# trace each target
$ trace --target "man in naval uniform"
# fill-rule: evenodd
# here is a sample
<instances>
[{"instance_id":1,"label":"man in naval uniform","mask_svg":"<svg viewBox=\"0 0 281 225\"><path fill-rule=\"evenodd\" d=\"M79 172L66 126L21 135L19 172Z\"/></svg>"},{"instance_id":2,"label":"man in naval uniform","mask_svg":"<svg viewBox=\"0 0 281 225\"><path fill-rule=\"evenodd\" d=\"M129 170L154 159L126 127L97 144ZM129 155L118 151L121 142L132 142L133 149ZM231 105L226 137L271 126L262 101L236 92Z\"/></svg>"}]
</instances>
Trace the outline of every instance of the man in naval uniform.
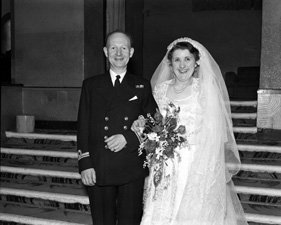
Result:
<instances>
[{"instance_id":1,"label":"man in naval uniform","mask_svg":"<svg viewBox=\"0 0 281 225\"><path fill-rule=\"evenodd\" d=\"M139 225L142 214L142 206L144 179L148 174L148 170L143 168L144 157L138 156L139 136L130 129L133 122L140 115L154 114L156 110L157 105L152 95L150 83L141 77L130 74L127 70L127 66L129 59L133 56L134 50L131 46L131 37L123 31L114 31L107 36L106 46L103 50L110 64L110 70L104 74L93 76L84 80L81 94L78 117L77 128L77 143L79 170L83 184L86 185L89 197L92 217L94 225Z\"/></svg>"}]
</instances>

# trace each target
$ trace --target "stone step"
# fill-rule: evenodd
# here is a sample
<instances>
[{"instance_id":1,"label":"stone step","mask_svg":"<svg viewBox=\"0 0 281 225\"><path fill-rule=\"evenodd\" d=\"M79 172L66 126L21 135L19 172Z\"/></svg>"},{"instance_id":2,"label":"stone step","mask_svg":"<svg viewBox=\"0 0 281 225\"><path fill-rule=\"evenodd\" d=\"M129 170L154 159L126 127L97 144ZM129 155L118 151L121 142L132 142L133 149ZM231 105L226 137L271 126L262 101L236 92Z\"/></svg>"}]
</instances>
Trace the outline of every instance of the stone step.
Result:
<instances>
[{"instance_id":1,"label":"stone step","mask_svg":"<svg viewBox=\"0 0 281 225\"><path fill-rule=\"evenodd\" d=\"M23 148L28 146L21 145L21 148L14 148L13 143L9 143L9 145L6 144L7 147L1 147L2 158L8 158L13 159L12 155L17 155L20 160L20 156L24 155L28 156L36 156L37 158L43 160L39 157L43 157L44 161L50 161L52 162L59 161L60 158L67 158L65 159L61 159L65 162L70 159L73 159L76 163L77 155L76 149L73 148L69 149L61 149L59 144L53 150L39 149L33 149ZM281 142L270 142L270 144L263 143L259 144L256 142L252 142L252 144L247 143L247 144L238 142L238 147L240 154L241 159L256 159L260 161L264 160L265 162L269 160L276 161L280 160L281 156Z\"/></svg>"},{"instance_id":2,"label":"stone step","mask_svg":"<svg viewBox=\"0 0 281 225\"><path fill-rule=\"evenodd\" d=\"M248 119L232 119L233 126L236 127L255 127L256 125L256 120Z\"/></svg>"},{"instance_id":3,"label":"stone step","mask_svg":"<svg viewBox=\"0 0 281 225\"><path fill-rule=\"evenodd\" d=\"M75 220L71 219L71 215L74 214L81 218L87 218L87 220L83 219L75 222L85 224L91 224L89 201L84 189L73 189L75 188L51 184L40 184L25 182L27 183L7 183L3 182L0 189L1 199L0 205L2 209L1 212L12 214L23 215L27 216L31 214L31 215L35 216L35 220L59 218L60 220L64 220L64 218L69 222L74 222ZM15 204L18 208L19 214L14 209ZM35 213L29 209L35 209ZM83 223L88 220L90 223Z\"/></svg>"},{"instance_id":4,"label":"stone step","mask_svg":"<svg viewBox=\"0 0 281 225\"><path fill-rule=\"evenodd\" d=\"M61 179L65 178L70 179L75 179L79 180L81 176L77 173L78 169L77 166L76 153L72 152L66 152L46 150L15 149L11 148L1 148L2 155L9 156L9 160L13 160L13 158L20 160L20 163L8 161L8 164L2 157L2 164L1 171L7 173L6 177L2 177L2 179L6 178L17 177L21 174L28 176L32 175L35 176L39 176L43 181L47 177L52 176L57 179ZM257 182L252 180L253 177L264 178L268 178L264 182L274 183L279 182L276 178L280 179L280 169L278 165L280 161L279 158L275 159L265 158L260 157L257 159L250 154L266 154L266 149L271 154L280 154L281 150L281 146L238 144L239 151L243 151L242 164L241 170L236 178L240 177L240 184L245 183ZM68 165L66 158L72 158L72 163ZM268 165L260 164L262 159L262 163L266 162ZM51 156L49 157L45 157L43 161L42 156ZM37 156L36 162L33 155ZM53 155L59 157L50 157ZM14 155L12 157L8 154Z\"/></svg>"},{"instance_id":5,"label":"stone step","mask_svg":"<svg viewBox=\"0 0 281 225\"><path fill-rule=\"evenodd\" d=\"M269 206L274 208L280 208L281 206L280 197L271 196L257 195L250 194L244 193L240 193L239 196L239 198L242 203L249 204L264 206L268 207Z\"/></svg>"},{"instance_id":6,"label":"stone step","mask_svg":"<svg viewBox=\"0 0 281 225\"><path fill-rule=\"evenodd\" d=\"M80 178L74 178L73 174L70 173L65 172L61 171L61 176L63 177L51 176L53 174L39 175L34 172L34 173L27 171L24 171L29 173L27 174L8 172L2 172L0 176L1 176L1 182L6 182L11 183L15 182L16 183L31 183L35 185L40 185L46 183L52 186L61 186L66 188L79 189L83 189L84 187L81 182L80 175L78 174L74 174L75 175ZM62 176L65 175L66 173L66 176ZM66 177L69 176L70 178ZM4 171L6 171L5 168Z\"/></svg>"},{"instance_id":7,"label":"stone step","mask_svg":"<svg viewBox=\"0 0 281 225\"><path fill-rule=\"evenodd\" d=\"M276 206L267 205L256 203L249 202L251 203L245 202L241 202L243 209L246 214L246 218L247 218L247 215L260 215L267 219L268 220L268 218L274 218L278 221L281 221L281 215L280 210L281 212L281 206L278 207ZM256 220L252 222L261 222ZM247 219L248 221L252 221L248 219ZM266 221L265 219L264 223ZM266 222L268 223L268 221ZM280 224L279 222L278 224Z\"/></svg>"},{"instance_id":8,"label":"stone step","mask_svg":"<svg viewBox=\"0 0 281 225\"><path fill-rule=\"evenodd\" d=\"M68 167L64 167L54 166L50 165L49 168L44 165L43 165L45 169L42 169L42 167L38 168L34 168L34 164L30 165L24 165L24 167L21 167L23 165L19 166L21 165L14 166L16 165L10 166L4 166L6 165L1 166L1 171L4 172L10 172L14 171L14 173L25 173L25 174L29 173L41 175L47 175L49 170L53 176L62 176L60 175L61 171L66 171L74 175L72 176L78 178L78 172L79 171L75 172L76 168L70 167L72 169L68 169ZM277 165L278 166L274 165L254 164L255 163L248 164L245 163L241 164L241 171L263 172L272 173L281 173L281 166ZM235 168L235 165L230 164L226 165L230 168L234 166ZM39 167L41 165L39 164L35 164Z\"/></svg>"},{"instance_id":9,"label":"stone step","mask_svg":"<svg viewBox=\"0 0 281 225\"><path fill-rule=\"evenodd\" d=\"M54 134L52 130L52 133L39 133L38 131L33 133L21 133L9 131L6 131L5 134L7 138L12 138L10 137L17 138L35 139L46 139L53 140L68 141L72 141L76 142L76 134L62 134L58 133Z\"/></svg>"},{"instance_id":10,"label":"stone step","mask_svg":"<svg viewBox=\"0 0 281 225\"><path fill-rule=\"evenodd\" d=\"M281 174L264 172L265 173L255 173L251 171L240 171L237 175L233 176L233 181L236 186L240 186L259 187L265 188L280 189L281 191Z\"/></svg>"},{"instance_id":11,"label":"stone step","mask_svg":"<svg viewBox=\"0 0 281 225\"><path fill-rule=\"evenodd\" d=\"M280 208L281 206L281 196L276 196L262 195L262 191L259 191L259 194L247 193L242 193L247 191L243 190L242 191L244 192L238 193L238 195L241 202L242 203L247 203L255 205L264 206L266 207L269 206L277 208ZM244 186L238 186L236 183L235 185L240 188L241 187L246 187ZM275 190L277 189L272 189ZM276 192L275 194L277 194Z\"/></svg>"},{"instance_id":12,"label":"stone step","mask_svg":"<svg viewBox=\"0 0 281 225\"><path fill-rule=\"evenodd\" d=\"M62 145L66 142L60 142L51 148L50 149L42 148L27 148L31 146L29 145L34 145L34 143L33 142L29 143L22 142L19 148L19 145L13 141L14 142L9 142L3 143L3 145L1 146L5 146L7 147L1 147L1 153L12 154L16 154L37 155L41 155L59 157L73 158L77 158L77 153L76 146L70 148L66 148ZM275 142L271 142L267 144L266 143L260 144L257 142L255 143L243 143L237 144L239 151L256 152L266 152L281 153L281 143Z\"/></svg>"},{"instance_id":13,"label":"stone step","mask_svg":"<svg viewBox=\"0 0 281 225\"><path fill-rule=\"evenodd\" d=\"M72 202L76 201L82 204L88 204L87 194L84 188L80 186L73 188L67 188L62 184L58 184L56 185L52 183L38 183L26 181L20 181L16 182L2 182L0 190L1 195L13 195L29 197L46 199L50 200L57 199L57 196L62 195L63 202ZM267 187L266 188L262 187L257 187L256 185L250 186L240 186L236 185L235 188L238 193L250 194L255 195L260 195L277 197L281 198L281 189L275 186Z\"/></svg>"},{"instance_id":14,"label":"stone step","mask_svg":"<svg viewBox=\"0 0 281 225\"><path fill-rule=\"evenodd\" d=\"M281 166L281 149L280 142L278 145L278 143L275 145L260 145L238 144L239 153L242 164L254 164L261 165L259 164L266 165L272 165Z\"/></svg>"},{"instance_id":15,"label":"stone step","mask_svg":"<svg viewBox=\"0 0 281 225\"><path fill-rule=\"evenodd\" d=\"M231 106L231 113L257 113L257 107L253 106Z\"/></svg>"},{"instance_id":16,"label":"stone step","mask_svg":"<svg viewBox=\"0 0 281 225\"><path fill-rule=\"evenodd\" d=\"M234 136L236 140L237 144L252 144L254 145L259 144L262 142L259 139L259 134L257 133L246 133L238 132L234 132Z\"/></svg>"},{"instance_id":17,"label":"stone step","mask_svg":"<svg viewBox=\"0 0 281 225\"><path fill-rule=\"evenodd\" d=\"M33 139L41 139L54 140L67 141L71 141L76 142L76 134L66 134L62 135L62 134L42 133L36 132L38 133L21 133L6 131L8 132L5 132L7 138L14 138ZM240 126L238 127L233 127L234 134L235 133L241 133L256 134L257 132L257 127L253 126L246 127Z\"/></svg>"},{"instance_id":18,"label":"stone step","mask_svg":"<svg viewBox=\"0 0 281 225\"><path fill-rule=\"evenodd\" d=\"M244 164L254 164L264 166L264 165L271 166L279 166L281 169L281 161L280 154L272 153L274 154L263 153L262 155L261 153L255 154L245 154L241 153L240 155L241 163ZM268 156L270 157L265 157Z\"/></svg>"},{"instance_id":19,"label":"stone step","mask_svg":"<svg viewBox=\"0 0 281 225\"><path fill-rule=\"evenodd\" d=\"M79 190L67 189L63 187L56 186L56 187L45 185L40 185L24 184L19 188L20 187L16 185L18 184L6 183L2 183L0 189L1 197L6 196L18 196L24 198L30 198L41 199L59 202L62 203L71 203L69 204L78 203L84 205L89 205L89 200L87 195L84 190Z\"/></svg>"},{"instance_id":20,"label":"stone step","mask_svg":"<svg viewBox=\"0 0 281 225\"><path fill-rule=\"evenodd\" d=\"M256 109L257 105L258 102L256 100L254 101L230 101L230 105L233 106L244 106L244 107L246 106L251 107L255 107Z\"/></svg>"},{"instance_id":21,"label":"stone step","mask_svg":"<svg viewBox=\"0 0 281 225\"><path fill-rule=\"evenodd\" d=\"M74 209L79 210L83 209L85 210L81 204L85 204L87 202L81 202L82 197L76 198L70 195L68 196L64 194L61 195L56 193L37 192L31 191L21 190L15 189L15 190L4 188L0 188L0 192L3 199L6 195L9 196L6 201L1 201L2 203L5 202L5 207L7 205L11 205L15 204L20 205L24 208L29 207L34 207L34 204L38 206L38 199L44 199L48 198L45 204L45 209L48 208L48 211L54 211L49 208L56 207L63 208L56 202L64 203L64 211L65 212L73 212ZM281 217L280 216L280 207L275 205L263 204L255 202L242 201L242 205L246 213L246 218L253 222L257 222L261 221L265 222L272 221L280 221ZM242 188L238 188L238 193L243 192L248 192ZM7 208L4 212L11 213ZM257 212L262 213L262 215L252 213ZM65 207L65 205L69 205L67 207L69 208ZM17 198L15 196L21 196ZM65 202L71 203L65 204ZM80 202L77 204L78 200ZM69 207L71 205L72 203L72 207ZM266 208L266 210L263 209Z\"/></svg>"},{"instance_id":22,"label":"stone step","mask_svg":"<svg viewBox=\"0 0 281 225\"><path fill-rule=\"evenodd\" d=\"M77 152L75 148L75 152L64 150L63 152L61 149L57 149L56 151L51 150L37 149L16 148L13 148L11 145L9 148L3 147L1 147L1 153L4 154L23 155L42 156L67 158L73 159L77 159ZM23 147L25 147L24 145Z\"/></svg>"},{"instance_id":23,"label":"stone step","mask_svg":"<svg viewBox=\"0 0 281 225\"><path fill-rule=\"evenodd\" d=\"M76 134L62 134L44 133L35 132L33 133L20 133L8 131L6 131L5 134L7 138L16 138L35 139L46 139L55 140L68 141L72 141L76 142L77 141L76 136ZM254 127L233 127L233 131L237 133L257 133L257 127L253 126Z\"/></svg>"},{"instance_id":24,"label":"stone step","mask_svg":"<svg viewBox=\"0 0 281 225\"><path fill-rule=\"evenodd\" d=\"M74 141L63 141L59 140L43 139L38 139L20 138L16 138L12 137L10 138L6 138L6 140L1 142L1 147L4 148L11 148L20 149L25 148L23 149L38 150L43 150L50 151L50 150L66 152L77 152L76 148L77 150L76 142Z\"/></svg>"},{"instance_id":25,"label":"stone step","mask_svg":"<svg viewBox=\"0 0 281 225\"><path fill-rule=\"evenodd\" d=\"M33 168L39 170L62 171L74 172L78 172L78 164L76 159L72 159L59 157L39 156L27 155L19 155L15 154L13 155L1 153L1 166L20 168L16 173L20 170L27 171L31 172ZM270 154L266 152L262 153L252 153L244 152L240 154L242 163L241 170L257 172L280 173L281 167L281 161L280 154L274 153Z\"/></svg>"},{"instance_id":26,"label":"stone step","mask_svg":"<svg viewBox=\"0 0 281 225\"><path fill-rule=\"evenodd\" d=\"M15 193L22 190L27 191L23 193L22 192L18 192L24 194L29 193L36 192L40 193L41 192L53 194L60 194L71 195L75 198L76 195L80 196L87 196L86 190L84 186L80 184L80 182L77 183L73 185L63 183L45 182L29 180L23 179L25 180L18 180L15 182L9 182L9 180L1 180L1 191L9 189L10 190L15 190Z\"/></svg>"},{"instance_id":27,"label":"stone step","mask_svg":"<svg viewBox=\"0 0 281 225\"><path fill-rule=\"evenodd\" d=\"M67 176L64 176L64 172L60 173L62 177L51 177L52 174L42 175L36 175L35 172L33 176L31 171L30 175L26 175L18 173L13 173L1 172L1 181L2 183L6 182L15 183L20 186L23 184L30 184L34 186L41 186L45 183L53 188L69 188L75 190L80 190L84 195L83 186L79 178L73 179L75 178L67 178ZM277 189L281 189L281 184L280 173L278 176L280 177L273 177L268 173L264 173L262 176L260 172L258 175L251 172L249 173L242 171L239 172L244 174L239 174L233 177L233 181L236 186L242 186L266 188L273 189L271 190ZM6 171L5 167L3 171ZM79 174L76 175L79 176ZM281 203L281 198L280 201Z\"/></svg>"},{"instance_id":28,"label":"stone step","mask_svg":"<svg viewBox=\"0 0 281 225\"><path fill-rule=\"evenodd\" d=\"M242 133L253 134L257 133L257 127L233 127L233 132L236 133Z\"/></svg>"},{"instance_id":29,"label":"stone step","mask_svg":"<svg viewBox=\"0 0 281 225\"><path fill-rule=\"evenodd\" d=\"M15 214L1 213L0 214L0 220L2 221L6 221L22 223L26 223L32 225L39 225L37 224L44 225L92 225L91 221L86 222L88 221L84 217L82 218L79 216L71 214L74 219L69 219L72 221L77 220L80 222L80 223L67 222L50 219L46 219L33 217L29 216L23 216ZM274 224L276 225L281 224L281 219L279 218L281 217L265 215L267 216L256 214L250 214L246 213L245 216L249 223L249 225L257 225ZM48 217L53 218L58 217L57 213L54 217L49 211ZM66 215L62 215L66 217L68 220L70 216ZM82 221L85 223L81 223L80 221ZM4 225L8 225L7 223Z\"/></svg>"},{"instance_id":30,"label":"stone step","mask_svg":"<svg viewBox=\"0 0 281 225\"><path fill-rule=\"evenodd\" d=\"M60 170L67 171L71 172L78 171L78 164L77 159L72 159L57 157L42 156L22 155L13 155L1 154L1 165L6 166L22 167L29 168L45 169L54 170Z\"/></svg>"},{"instance_id":31,"label":"stone step","mask_svg":"<svg viewBox=\"0 0 281 225\"><path fill-rule=\"evenodd\" d=\"M90 213L83 213L70 211L62 210L58 208L43 208L34 206L29 206L18 204L10 203L6 203L0 202L0 221L7 221L3 224L7 225L11 223L14 224L43 225L92 225L92 221Z\"/></svg>"},{"instance_id":32,"label":"stone step","mask_svg":"<svg viewBox=\"0 0 281 225\"><path fill-rule=\"evenodd\" d=\"M42 157L22 156L20 157L15 155L10 158L11 159L6 159L2 157L1 162L2 166L16 167L14 168L20 167L28 170L33 168L37 169L41 169L53 171L63 171L74 172L78 172L78 164L74 159L70 160L65 160L62 158L54 158Z\"/></svg>"},{"instance_id":33,"label":"stone step","mask_svg":"<svg viewBox=\"0 0 281 225\"><path fill-rule=\"evenodd\" d=\"M239 151L254 152L263 152L280 153L281 155L281 143L275 142L270 142L270 144L257 144L259 143L252 144L254 143L248 144L250 143L246 144L238 143L238 147Z\"/></svg>"},{"instance_id":34,"label":"stone step","mask_svg":"<svg viewBox=\"0 0 281 225\"><path fill-rule=\"evenodd\" d=\"M257 113L231 113L232 119L248 119L255 120L257 117Z\"/></svg>"},{"instance_id":35,"label":"stone step","mask_svg":"<svg viewBox=\"0 0 281 225\"><path fill-rule=\"evenodd\" d=\"M275 197L281 197L281 189L265 188L259 187L239 186L235 186L235 189L237 193L249 194L256 195L270 196Z\"/></svg>"},{"instance_id":36,"label":"stone step","mask_svg":"<svg viewBox=\"0 0 281 225\"><path fill-rule=\"evenodd\" d=\"M245 214L246 218L246 219L249 223L249 225L263 225L267 224L276 225L280 225L281 223L281 216L263 215L262 214L259 210L253 210L253 208L254 207L246 205L249 207L249 210L247 210L245 204L243 207L246 212ZM247 213L247 211L253 211L256 213Z\"/></svg>"},{"instance_id":37,"label":"stone step","mask_svg":"<svg viewBox=\"0 0 281 225\"><path fill-rule=\"evenodd\" d=\"M0 221L6 221L18 223L22 223L34 225L39 225L37 224L44 225L92 225L91 219L90 218L85 216L86 215L79 215L71 213L69 215L64 212L63 215L58 215L58 211L52 212L48 211L48 212L47 216L46 214L42 209L38 214L38 208L33 208L35 209L27 209L30 211L35 211L37 217L25 216L20 215L16 214L4 213L0 213ZM246 213L246 219L248 220L249 224L250 225L273 224L281 224L281 219L279 218L281 217L265 215L267 216L256 214L252 214ZM45 217L54 218L60 218L65 217L67 221L68 220L73 222L69 222L58 220L48 219L42 218L38 218L38 215L39 217L41 212ZM22 209L21 208L17 208L13 205L15 212L22 211ZM80 222L83 221L83 223Z\"/></svg>"},{"instance_id":38,"label":"stone step","mask_svg":"<svg viewBox=\"0 0 281 225\"><path fill-rule=\"evenodd\" d=\"M19 207L23 209L28 208L39 208L43 210L43 211L47 211L60 210L61 212L68 213L74 213L82 215L84 214L87 215L91 214L89 205L85 205L78 203L63 203L58 201L43 199L35 198L31 198L19 196L10 195L8 196L3 195L1 200L0 203L0 208L4 209L4 210L0 212L10 213L14 213L12 206ZM29 215L27 214L21 214L24 215Z\"/></svg>"},{"instance_id":39,"label":"stone step","mask_svg":"<svg viewBox=\"0 0 281 225\"><path fill-rule=\"evenodd\" d=\"M32 199L36 199L38 204L43 201L47 205L51 205L58 201L61 206L64 201L72 201L78 196L73 196L72 191L85 189L80 181L80 175L75 171L77 167L73 170L68 170L66 164L77 163L76 146L76 131L68 132L44 130L39 130L31 134L22 134L14 132L6 132L7 140L4 152L1 151L3 156L10 159L7 164L0 168L4 172L1 176L1 181L7 185L4 189L0 189L0 194L5 198L10 195L9 200L15 200L14 202L7 201L6 204L21 204L21 207L25 207L22 202L16 202L23 198L27 203ZM280 158L278 157L281 152L280 143L273 146L267 145L267 143L260 143L257 137L256 119L257 101L235 102L231 102L232 117L234 126L234 134L237 139L238 147L241 155L242 167L240 172L233 179L238 194L250 225L273 224L281 224L280 205L281 192L280 185ZM83 208L84 204L80 202L76 203L71 202L64 210L71 210L71 207ZM16 183L16 185L25 185L26 188L20 191L10 183ZM38 163L27 163L31 158L29 157L36 157ZM17 157L22 164L17 164L16 169L13 165ZM38 218L36 214L28 219L35 220L39 219L44 220L44 218ZM37 190L32 186L44 187L43 190ZM5 217L13 212L3 211ZM55 164L55 169L48 168L52 163ZM81 196L85 197L88 201L85 191ZM17 210L12 217L17 218ZM64 192L63 189L68 189L72 190ZM66 159L65 165L61 164ZM11 145L15 148L11 151ZM76 222L73 219L68 222ZM15 156L6 157L11 154ZM51 219L60 217L49 217ZM28 157L27 161L23 158ZM21 194L17 199L18 194Z\"/></svg>"}]
</instances>

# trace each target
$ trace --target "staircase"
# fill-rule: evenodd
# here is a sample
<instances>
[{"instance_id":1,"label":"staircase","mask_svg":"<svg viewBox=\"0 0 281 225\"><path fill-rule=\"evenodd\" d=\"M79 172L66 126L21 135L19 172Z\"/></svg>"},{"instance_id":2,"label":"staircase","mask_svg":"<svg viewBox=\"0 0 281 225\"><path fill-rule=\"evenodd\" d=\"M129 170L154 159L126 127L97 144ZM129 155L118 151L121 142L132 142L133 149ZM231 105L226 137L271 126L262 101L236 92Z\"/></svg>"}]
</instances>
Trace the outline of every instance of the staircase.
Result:
<instances>
[{"instance_id":1,"label":"staircase","mask_svg":"<svg viewBox=\"0 0 281 225\"><path fill-rule=\"evenodd\" d=\"M1 164L0 211L0 225L24 224L45 225L71 225L92 224L88 198L81 182L78 171L76 145L76 131L46 130L38 129L33 133L26 133L6 132L6 141L1 144ZM238 143L242 164L241 170L233 179L248 221L250 225L275 224L281 224L281 140L269 141L260 139L256 126L256 101L238 102L231 102L235 137Z\"/></svg>"},{"instance_id":2,"label":"staircase","mask_svg":"<svg viewBox=\"0 0 281 225\"><path fill-rule=\"evenodd\" d=\"M238 145L242 166L240 172L232 178L238 193L249 224L281 224L281 137L277 140L266 140L259 134L256 125L256 115L257 101L235 102L231 102L231 107L235 137Z\"/></svg>"},{"instance_id":3,"label":"staircase","mask_svg":"<svg viewBox=\"0 0 281 225\"><path fill-rule=\"evenodd\" d=\"M90 214L89 201L84 188L80 180L80 176L78 172L76 142L76 136L75 132L43 130L37 130L36 133L28 134L23 134L12 132L6 132L7 140L1 147L1 185L0 192L1 196L0 209L0 220L4 224L23 224L46 225L54 224L63 225L86 224L92 224Z\"/></svg>"}]
</instances>

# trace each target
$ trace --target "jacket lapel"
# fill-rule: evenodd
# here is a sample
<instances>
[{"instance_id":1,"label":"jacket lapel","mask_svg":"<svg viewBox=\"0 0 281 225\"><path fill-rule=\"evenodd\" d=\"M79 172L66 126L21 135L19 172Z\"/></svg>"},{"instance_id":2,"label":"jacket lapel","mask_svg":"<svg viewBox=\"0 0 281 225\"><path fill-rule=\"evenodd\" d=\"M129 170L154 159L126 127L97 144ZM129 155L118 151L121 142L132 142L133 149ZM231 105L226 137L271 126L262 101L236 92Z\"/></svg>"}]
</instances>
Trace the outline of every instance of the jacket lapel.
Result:
<instances>
[{"instance_id":1,"label":"jacket lapel","mask_svg":"<svg viewBox=\"0 0 281 225\"><path fill-rule=\"evenodd\" d=\"M107 105L108 107L114 95L114 90L113 86L109 72L108 72L104 74L104 75L100 81L99 85L98 83L97 91L102 98L107 102Z\"/></svg>"},{"instance_id":2,"label":"jacket lapel","mask_svg":"<svg viewBox=\"0 0 281 225\"><path fill-rule=\"evenodd\" d=\"M131 98L136 95L135 87L135 83L133 78L132 75L131 75L127 73L123 79L121 84L117 90L114 89L114 94L113 96L110 104L108 110L111 110L117 107L119 107L128 102L130 98Z\"/></svg>"}]
</instances>

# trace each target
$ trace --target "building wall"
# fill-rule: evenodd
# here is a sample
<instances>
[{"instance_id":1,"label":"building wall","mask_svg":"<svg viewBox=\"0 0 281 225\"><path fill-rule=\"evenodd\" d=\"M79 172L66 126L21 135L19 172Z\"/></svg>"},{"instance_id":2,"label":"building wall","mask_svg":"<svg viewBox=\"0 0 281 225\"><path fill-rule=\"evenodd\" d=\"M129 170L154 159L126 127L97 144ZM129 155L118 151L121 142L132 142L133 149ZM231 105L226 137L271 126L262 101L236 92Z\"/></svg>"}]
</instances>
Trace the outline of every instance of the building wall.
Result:
<instances>
[{"instance_id":1,"label":"building wall","mask_svg":"<svg viewBox=\"0 0 281 225\"><path fill-rule=\"evenodd\" d=\"M260 88L258 92L258 108L257 127L265 129L276 129L281 130L281 62L281 1L277 0L273 0L269 1L263 1L263 13L262 40L261 61L261 65Z\"/></svg>"},{"instance_id":2,"label":"building wall","mask_svg":"<svg viewBox=\"0 0 281 225\"><path fill-rule=\"evenodd\" d=\"M20 1L16 0L14 6L14 14L15 44L14 48L15 66L15 83L34 87L79 87L84 77L83 71L84 51L84 16L83 1L71 0L36 0Z\"/></svg>"},{"instance_id":3,"label":"building wall","mask_svg":"<svg viewBox=\"0 0 281 225\"><path fill-rule=\"evenodd\" d=\"M20 115L23 114L22 87L23 86L1 86L1 136L2 138L2 133L7 130L15 130L16 128L16 115Z\"/></svg>"},{"instance_id":4,"label":"building wall","mask_svg":"<svg viewBox=\"0 0 281 225\"><path fill-rule=\"evenodd\" d=\"M14 42L12 58L14 65L13 75L17 84L23 84L21 106L24 113L32 114L41 120L51 120L76 121L81 85L84 78L103 72L105 67L105 62L102 50L104 43L105 21L104 0L87 0L83 1L71 0L32 0L26 1L14 0L14 8L12 9L14 17ZM210 51L220 66L223 73L230 71L236 71L239 66L260 66L261 20L261 10L212 10L194 11L192 7L192 1L180 0L173 1L167 0L136 0L137 4L126 4L126 29L135 38L136 52L130 63L130 67L138 68L134 72L138 75L143 75L148 80L164 55L168 44L178 37L187 36L199 41ZM6 95L5 106L12 103ZM16 99L13 104L21 103Z\"/></svg>"},{"instance_id":5,"label":"building wall","mask_svg":"<svg viewBox=\"0 0 281 225\"><path fill-rule=\"evenodd\" d=\"M261 8L255 9L241 8L235 11L235 8L219 9L215 6L217 2L226 3L227 1L200 1L196 0L192 1L180 0L173 1L167 0L157 1L159 0L144 0L144 41L143 39L144 47L143 57L144 59L144 73L146 78L150 79L154 71L164 55L167 47L174 39L186 36L198 41L207 48L219 65L222 71L223 75L227 72L231 71L236 72L238 67L259 66L260 62L261 31L262 13ZM194 9L194 4L198 2L204 4L208 2L210 8L199 10ZM215 9L211 8L213 2ZM229 1L233 3L236 1Z\"/></svg>"},{"instance_id":6,"label":"building wall","mask_svg":"<svg viewBox=\"0 0 281 225\"><path fill-rule=\"evenodd\" d=\"M57 121L77 121L77 116L79 103L80 93L80 88L63 88L65 89L57 88L23 88L22 92L23 94L23 103L24 101L23 113L29 115L36 115L36 120Z\"/></svg>"}]
</instances>

